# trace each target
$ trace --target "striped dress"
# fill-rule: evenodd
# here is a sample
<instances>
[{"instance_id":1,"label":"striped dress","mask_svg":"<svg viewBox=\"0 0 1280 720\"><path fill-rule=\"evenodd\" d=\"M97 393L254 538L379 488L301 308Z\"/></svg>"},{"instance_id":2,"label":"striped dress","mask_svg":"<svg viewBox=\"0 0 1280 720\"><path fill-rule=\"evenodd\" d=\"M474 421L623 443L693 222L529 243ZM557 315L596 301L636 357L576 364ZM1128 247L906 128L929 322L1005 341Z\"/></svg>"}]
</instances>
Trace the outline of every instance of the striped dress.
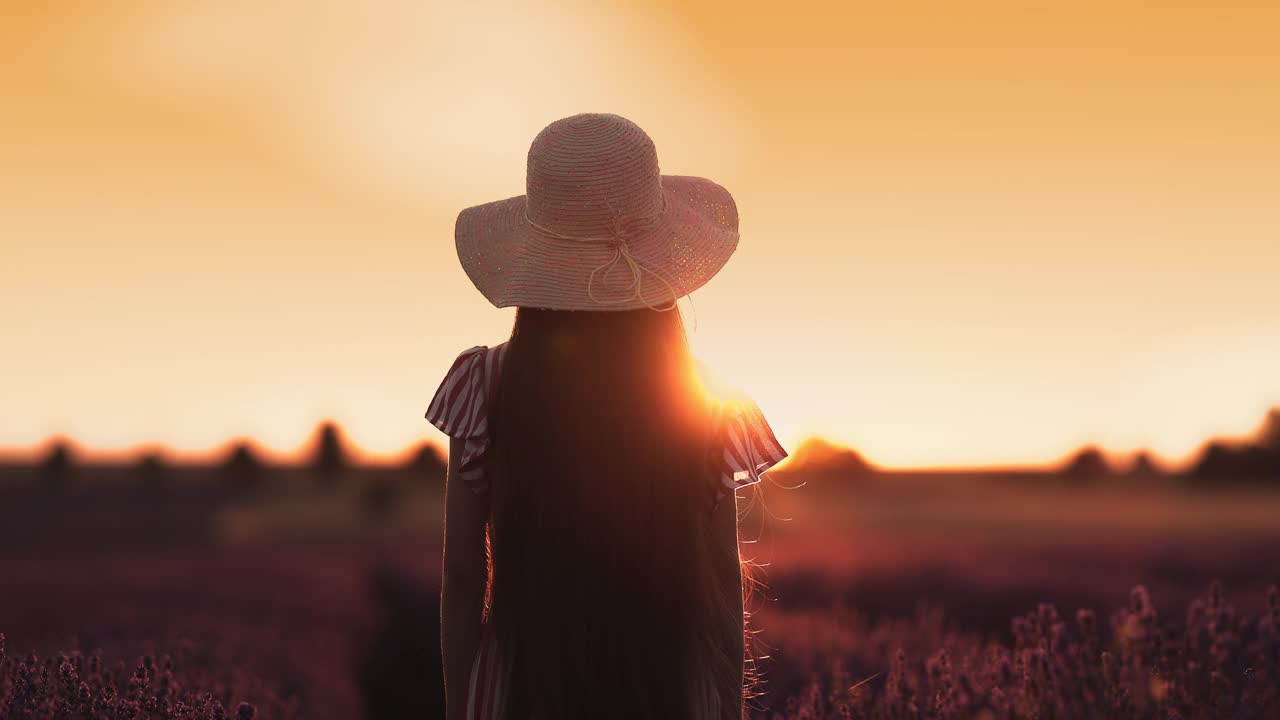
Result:
<instances>
[{"instance_id":1,"label":"striped dress","mask_svg":"<svg viewBox=\"0 0 1280 720\"><path fill-rule=\"evenodd\" d=\"M463 441L460 457L451 458L453 475L478 494L486 493L490 485L482 470L483 458L489 446L488 427L489 402L496 392L507 345L503 343L493 347L477 346L460 353L439 386L428 407L426 418L446 435ZM716 410L723 450L718 460L713 483L708 483L707 508L714 509L720 501L740 488L760 482L763 473L787 456L757 405L747 397L717 400ZM472 666L467 703L467 720L501 720L508 668L504 666L494 638L487 625L482 630L480 646Z\"/></svg>"}]
</instances>

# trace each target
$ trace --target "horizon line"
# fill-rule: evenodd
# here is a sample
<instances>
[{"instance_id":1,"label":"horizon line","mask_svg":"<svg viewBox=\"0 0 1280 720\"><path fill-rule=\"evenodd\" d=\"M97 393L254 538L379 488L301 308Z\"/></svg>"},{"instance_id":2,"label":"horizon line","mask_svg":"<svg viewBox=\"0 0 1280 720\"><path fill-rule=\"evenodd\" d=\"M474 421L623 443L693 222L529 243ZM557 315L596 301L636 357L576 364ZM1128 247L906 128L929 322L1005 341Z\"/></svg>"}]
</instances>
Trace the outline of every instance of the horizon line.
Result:
<instances>
[{"instance_id":1,"label":"horizon line","mask_svg":"<svg viewBox=\"0 0 1280 720\"><path fill-rule=\"evenodd\" d=\"M269 446L250 435L234 435L211 447L196 450L176 448L166 443L145 441L115 448L91 447L63 433L56 433L31 446L0 446L0 464L36 464L56 446L66 445L81 463L128 466L152 455L176 464L211 465L221 461L238 446L246 445L268 464L284 466L305 466L315 451L320 435L327 426L336 430L343 449L356 467L394 466L406 463L425 447L432 447L447 463L448 447L426 435L393 452L373 452L352 438L340 421L326 418L319 421L306 439L299 446L284 450ZM796 444L793 452L776 467L783 471L798 458L806 458L805 448L818 443L834 453L853 453L873 471L887 473L912 472L986 472L1009 473L1060 470L1084 452L1098 451L1114 471L1123 471L1123 464L1145 455L1163 472L1176 473L1191 468L1208 447L1216 443L1233 446L1248 445L1252 435L1207 438L1182 459L1169 458L1147 447L1121 451L1109 450L1095 443L1085 443L1059 456L1031 462L950 463L930 463L915 465L889 465L873 461L854 446L833 441L819 434L811 434Z\"/></svg>"}]
</instances>

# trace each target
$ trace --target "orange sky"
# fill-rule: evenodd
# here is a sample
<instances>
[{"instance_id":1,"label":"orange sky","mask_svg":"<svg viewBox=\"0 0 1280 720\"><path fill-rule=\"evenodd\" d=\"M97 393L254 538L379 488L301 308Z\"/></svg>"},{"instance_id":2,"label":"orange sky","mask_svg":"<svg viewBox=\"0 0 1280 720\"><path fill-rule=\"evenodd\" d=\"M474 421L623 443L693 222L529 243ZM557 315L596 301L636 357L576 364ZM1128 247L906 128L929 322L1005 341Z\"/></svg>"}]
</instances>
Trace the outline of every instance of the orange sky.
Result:
<instances>
[{"instance_id":1,"label":"orange sky","mask_svg":"<svg viewBox=\"0 0 1280 720\"><path fill-rule=\"evenodd\" d=\"M664 172L710 176L736 194L743 242L724 272L694 296L698 356L757 399L786 445L819 432L890 465L1014 463L1054 458L1085 442L1185 457L1208 434L1247 432L1280 397L1280 54L1274 47L1280 12L1272 3L982 3L729 3L523 2L193 2L0 0L0 403L0 446L28 446L60 432L101 448L153 441L196 452L247 433L280 450L300 446L320 417L336 417L362 446L383 454L435 433L421 417L435 385L459 350L504 339L513 311L492 309L469 284L453 255L452 222L461 207L523 193L524 155L533 136L551 120L580 111L613 111L637 121L655 140Z\"/></svg>"}]
</instances>

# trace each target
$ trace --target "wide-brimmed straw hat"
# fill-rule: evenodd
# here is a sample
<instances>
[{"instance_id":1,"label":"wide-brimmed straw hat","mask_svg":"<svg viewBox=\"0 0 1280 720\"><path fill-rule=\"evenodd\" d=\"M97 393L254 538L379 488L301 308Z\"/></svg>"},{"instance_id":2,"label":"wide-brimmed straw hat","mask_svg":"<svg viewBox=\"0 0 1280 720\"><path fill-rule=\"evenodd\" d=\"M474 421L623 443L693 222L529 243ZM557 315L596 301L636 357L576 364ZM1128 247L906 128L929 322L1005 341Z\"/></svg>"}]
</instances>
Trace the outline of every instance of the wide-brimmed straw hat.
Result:
<instances>
[{"instance_id":1,"label":"wide-brimmed straw hat","mask_svg":"<svg viewBox=\"0 0 1280 720\"><path fill-rule=\"evenodd\" d=\"M638 125L617 115L589 113L571 116L550 124L535 137L527 156L526 194L464 209L458 216L455 228L456 249L463 268L479 291L496 307L518 306L562 310L670 309L682 297L705 284L728 260L738 244L738 215L733 198L723 187L705 178L660 174L654 143Z\"/></svg>"}]
</instances>

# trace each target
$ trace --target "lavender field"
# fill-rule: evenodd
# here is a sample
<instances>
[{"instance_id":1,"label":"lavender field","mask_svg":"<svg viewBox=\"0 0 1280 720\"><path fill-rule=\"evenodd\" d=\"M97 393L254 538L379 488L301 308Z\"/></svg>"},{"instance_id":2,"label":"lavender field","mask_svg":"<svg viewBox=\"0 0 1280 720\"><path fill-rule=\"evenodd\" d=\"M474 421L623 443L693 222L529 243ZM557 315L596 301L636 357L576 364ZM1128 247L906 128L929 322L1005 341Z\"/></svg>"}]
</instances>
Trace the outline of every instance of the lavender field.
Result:
<instances>
[{"instance_id":1,"label":"lavender field","mask_svg":"<svg viewBox=\"0 0 1280 720\"><path fill-rule=\"evenodd\" d=\"M1280 712L1280 494L1258 489L1212 492L1144 486L1063 487L1047 484L1011 487L978 478L901 477L890 484L840 482L817 475L780 473L755 496L743 521L744 555L753 562L757 681L752 718L1273 718ZM428 484L407 484L372 473L352 473L318 491L303 473L262 490L227 492L145 485L108 507L90 490L70 491L55 503L10 488L0 513L7 541L0 555L0 630L5 636L0 678L0 718L427 718L440 716L437 604L439 494Z\"/></svg>"}]
</instances>

